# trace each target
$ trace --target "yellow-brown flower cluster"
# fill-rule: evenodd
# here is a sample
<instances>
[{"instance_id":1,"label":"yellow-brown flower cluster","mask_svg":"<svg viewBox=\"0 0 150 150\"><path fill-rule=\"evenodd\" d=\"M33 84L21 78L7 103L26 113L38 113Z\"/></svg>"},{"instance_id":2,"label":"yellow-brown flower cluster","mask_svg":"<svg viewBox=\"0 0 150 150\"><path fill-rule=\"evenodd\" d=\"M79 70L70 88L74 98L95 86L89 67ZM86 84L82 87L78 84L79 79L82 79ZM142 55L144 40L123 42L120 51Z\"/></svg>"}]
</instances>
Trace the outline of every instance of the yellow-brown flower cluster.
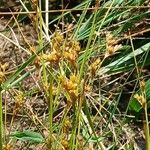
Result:
<instances>
[{"instance_id":1,"label":"yellow-brown flower cluster","mask_svg":"<svg viewBox=\"0 0 150 150\"><path fill-rule=\"evenodd\" d=\"M56 31L54 34L52 41L52 50L49 54L45 54L41 57L44 57L42 58L49 62L53 64L57 64L59 63L61 59L65 59L66 61L70 62L71 65L76 66L76 60L78 57L78 55L80 51L80 47L79 42L75 41L76 40L71 41L71 39L67 38L65 39L63 35L60 31Z\"/></svg>"},{"instance_id":2,"label":"yellow-brown flower cluster","mask_svg":"<svg viewBox=\"0 0 150 150\"><path fill-rule=\"evenodd\" d=\"M118 46L117 42L118 42L109 31L106 35L106 49L105 58L110 56L114 54L115 54L115 52L119 50L121 47L122 49L122 45L120 43Z\"/></svg>"},{"instance_id":3,"label":"yellow-brown flower cluster","mask_svg":"<svg viewBox=\"0 0 150 150\"><path fill-rule=\"evenodd\" d=\"M3 145L3 150L12 150L13 148L13 144L12 143L8 143L8 144Z\"/></svg>"},{"instance_id":4,"label":"yellow-brown flower cluster","mask_svg":"<svg viewBox=\"0 0 150 150\"><path fill-rule=\"evenodd\" d=\"M0 85L5 79L5 77L4 73L0 71Z\"/></svg>"},{"instance_id":5,"label":"yellow-brown flower cluster","mask_svg":"<svg viewBox=\"0 0 150 150\"><path fill-rule=\"evenodd\" d=\"M69 141L65 139L64 138L61 142L62 146L63 146L63 150L70 150L70 148Z\"/></svg>"},{"instance_id":6,"label":"yellow-brown flower cluster","mask_svg":"<svg viewBox=\"0 0 150 150\"><path fill-rule=\"evenodd\" d=\"M61 56L62 55L58 52L54 50L55 51L50 52L52 53L46 55L45 53L43 56L43 58L47 61L53 64L58 64L60 60Z\"/></svg>"},{"instance_id":7,"label":"yellow-brown flower cluster","mask_svg":"<svg viewBox=\"0 0 150 150\"><path fill-rule=\"evenodd\" d=\"M75 41L70 42L72 41L70 41L66 46L64 53L64 58L70 62L73 66L76 66L76 60L78 57L80 51L80 47L79 42Z\"/></svg>"},{"instance_id":8,"label":"yellow-brown flower cluster","mask_svg":"<svg viewBox=\"0 0 150 150\"><path fill-rule=\"evenodd\" d=\"M98 58L90 65L89 69L92 76L95 76L96 74L96 72L98 68L99 66L100 68L101 62L100 58Z\"/></svg>"},{"instance_id":9,"label":"yellow-brown flower cluster","mask_svg":"<svg viewBox=\"0 0 150 150\"><path fill-rule=\"evenodd\" d=\"M62 84L62 85L65 90L69 95L72 101L73 100L77 99L77 98L79 94L78 91L78 81L79 83L78 77L74 74L70 76L70 79L69 79L64 76L60 76L60 80Z\"/></svg>"},{"instance_id":10,"label":"yellow-brown flower cluster","mask_svg":"<svg viewBox=\"0 0 150 150\"><path fill-rule=\"evenodd\" d=\"M18 113L19 111L22 107L24 103L24 96L22 92L20 91L18 91L16 95L15 97L14 95L15 103L15 113Z\"/></svg>"},{"instance_id":11,"label":"yellow-brown flower cluster","mask_svg":"<svg viewBox=\"0 0 150 150\"><path fill-rule=\"evenodd\" d=\"M64 132L67 136L69 133L69 131L72 127L71 123L69 118L67 117L64 122L63 130L63 134Z\"/></svg>"},{"instance_id":12,"label":"yellow-brown flower cluster","mask_svg":"<svg viewBox=\"0 0 150 150\"><path fill-rule=\"evenodd\" d=\"M61 33L61 32L56 31L54 34L54 36L52 40L52 51L50 53L46 54L43 55L43 59L44 59L49 62L53 64L58 64L61 58L62 54L62 48L64 40L64 38L62 34Z\"/></svg>"},{"instance_id":13,"label":"yellow-brown flower cluster","mask_svg":"<svg viewBox=\"0 0 150 150\"><path fill-rule=\"evenodd\" d=\"M70 118L68 117L66 117L64 121L62 133L63 135L61 138L61 142L60 149L70 150L68 149L70 149L69 138L69 131L71 130L72 126L71 121L70 123Z\"/></svg>"},{"instance_id":14,"label":"yellow-brown flower cluster","mask_svg":"<svg viewBox=\"0 0 150 150\"><path fill-rule=\"evenodd\" d=\"M0 85L4 80L5 82L5 73L6 69L10 66L9 65L8 63L1 64L0 62Z\"/></svg>"},{"instance_id":15,"label":"yellow-brown flower cluster","mask_svg":"<svg viewBox=\"0 0 150 150\"><path fill-rule=\"evenodd\" d=\"M145 81L143 80L141 81L140 82L140 88L143 93L145 89Z\"/></svg>"}]
</instances>

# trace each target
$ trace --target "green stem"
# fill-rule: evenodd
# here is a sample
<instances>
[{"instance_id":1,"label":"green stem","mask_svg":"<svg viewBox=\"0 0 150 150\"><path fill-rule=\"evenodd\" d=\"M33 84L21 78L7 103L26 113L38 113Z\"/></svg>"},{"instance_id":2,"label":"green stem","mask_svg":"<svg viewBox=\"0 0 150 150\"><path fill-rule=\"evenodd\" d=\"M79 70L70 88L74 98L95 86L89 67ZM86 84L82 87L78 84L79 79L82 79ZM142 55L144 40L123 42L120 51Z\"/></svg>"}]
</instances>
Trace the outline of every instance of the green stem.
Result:
<instances>
[{"instance_id":1,"label":"green stem","mask_svg":"<svg viewBox=\"0 0 150 150\"><path fill-rule=\"evenodd\" d=\"M147 110L147 102L145 105L145 112L146 126L146 135L145 133L146 137L146 150L150 150L150 140L149 127L148 117Z\"/></svg>"},{"instance_id":2,"label":"green stem","mask_svg":"<svg viewBox=\"0 0 150 150\"><path fill-rule=\"evenodd\" d=\"M52 137L53 131L52 127L53 123L52 125L53 117L53 88L52 90L53 86L53 77L51 73L52 73L52 66L50 66L50 81L49 96L49 134L51 145L52 143Z\"/></svg>"},{"instance_id":3,"label":"green stem","mask_svg":"<svg viewBox=\"0 0 150 150\"><path fill-rule=\"evenodd\" d=\"M3 121L2 114L3 116L2 105L2 91L0 86L0 149L2 150L3 148Z\"/></svg>"}]
</instances>

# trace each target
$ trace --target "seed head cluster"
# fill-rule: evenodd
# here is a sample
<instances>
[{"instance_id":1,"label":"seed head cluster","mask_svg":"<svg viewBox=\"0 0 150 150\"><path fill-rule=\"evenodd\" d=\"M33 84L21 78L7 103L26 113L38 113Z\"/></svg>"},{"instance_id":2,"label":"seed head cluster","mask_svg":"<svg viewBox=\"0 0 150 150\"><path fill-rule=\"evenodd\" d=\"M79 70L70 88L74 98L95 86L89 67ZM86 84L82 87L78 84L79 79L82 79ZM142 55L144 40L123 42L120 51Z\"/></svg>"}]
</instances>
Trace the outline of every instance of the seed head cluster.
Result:
<instances>
[{"instance_id":1,"label":"seed head cluster","mask_svg":"<svg viewBox=\"0 0 150 150\"><path fill-rule=\"evenodd\" d=\"M43 59L52 64L59 64L61 60L66 60L66 62L67 62L73 66L76 66L76 59L78 58L80 50L80 46L79 42L75 41L77 40L65 39L65 38L63 34L59 31L56 31L54 34L53 39L52 37L51 48L51 52L42 55Z\"/></svg>"},{"instance_id":2,"label":"seed head cluster","mask_svg":"<svg viewBox=\"0 0 150 150\"><path fill-rule=\"evenodd\" d=\"M115 54L115 52L119 50L121 47L122 49L122 45L120 44L118 44L117 38L116 40L110 32L109 31L106 35L106 49L105 58Z\"/></svg>"},{"instance_id":3,"label":"seed head cluster","mask_svg":"<svg viewBox=\"0 0 150 150\"><path fill-rule=\"evenodd\" d=\"M73 74L74 75L70 75L70 79L69 79L64 76L60 76L60 81L64 89L67 93L69 96L69 97L68 101L67 101L70 106L70 101L72 105L74 103L74 99L75 101L78 97L79 93L78 89L80 88L78 87L79 81L77 75Z\"/></svg>"},{"instance_id":4,"label":"seed head cluster","mask_svg":"<svg viewBox=\"0 0 150 150\"><path fill-rule=\"evenodd\" d=\"M0 62L0 84L5 81L5 73L6 69L10 66L9 65L8 63L1 64Z\"/></svg>"}]
</instances>

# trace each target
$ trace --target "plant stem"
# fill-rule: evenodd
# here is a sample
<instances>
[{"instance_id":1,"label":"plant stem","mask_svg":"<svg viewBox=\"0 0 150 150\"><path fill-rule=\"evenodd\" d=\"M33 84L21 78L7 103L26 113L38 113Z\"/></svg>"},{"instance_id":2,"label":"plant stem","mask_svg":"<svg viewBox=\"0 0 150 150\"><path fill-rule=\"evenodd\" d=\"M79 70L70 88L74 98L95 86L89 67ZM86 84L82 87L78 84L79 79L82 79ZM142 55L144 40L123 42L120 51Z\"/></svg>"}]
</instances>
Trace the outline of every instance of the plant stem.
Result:
<instances>
[{"instance_id":1,"label":"plant stem","mask_svg":"<svg viewBox=\"0 0 150 150\"><path fill-rule=\"evenodd\" d=\"M2 114L3 116L2 111L2 94L1 85L0 87L0 150L4 149L3 148L3 121Z\"/></svg>"},{"instance_id":2,"label":"plant stem","mask_svg":"<svg viewBox=\"0 0 150 150\"><path fill-rule=\"evenodd\" d=\"M150 150L150 140L149 127L148 117L147 110L147 102L145 105L144 111L145 109L145 114L146 124L145 131L146 129L145 133L146 137L146 150Z\"/></svg>"},{"instance_id":3,"label":"plant stem","mask_svg":"<svg viewBox=\"0 0 150 150\"><path fill-rule=\"evenodd\" d=\"M52 127L53 115L53 88L52 90L53 86L53 77L51 73L52 73L52 66L50 66L50 80L49 95L49 135L51 144L50 145L52 144L52 135L53 131ZM51 146L50 150L52 148Z\"/></svg>"}]
</instances>

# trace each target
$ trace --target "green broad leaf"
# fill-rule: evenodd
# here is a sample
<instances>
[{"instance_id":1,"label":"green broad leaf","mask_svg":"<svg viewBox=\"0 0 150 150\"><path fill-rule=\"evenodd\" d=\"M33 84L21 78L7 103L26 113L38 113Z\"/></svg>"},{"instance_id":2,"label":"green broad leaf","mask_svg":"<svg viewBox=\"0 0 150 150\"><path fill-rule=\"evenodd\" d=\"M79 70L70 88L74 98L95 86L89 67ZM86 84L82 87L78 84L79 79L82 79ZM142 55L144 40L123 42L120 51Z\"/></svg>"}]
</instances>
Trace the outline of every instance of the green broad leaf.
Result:
<instances>
[{"instance_id":1,"label":"green broad leaf","mask_svg":"<svg viewBox=\"0 0 150 150\"><path fill-rule=\"evenodd\" d=\"M15 138L19 140L26 141L33 143L39 144L37 143L43 143L44 141L44 139L40 133L35 132L26 130L27 131L19 132L21 131L17 131L11 134L10 136L13 138Z\"/></svg>"},{"instance_id":2,"label":"green broad leaf","mask_svg":"<svg viewBox=\"0 0 150 150\"><path fill-rule=\"evenodd\" d=\"M136 111L134 112L139 112L142 108L140 103L134 98L130 100L129 105L129 110Z\"/></svg>"},{"instance_id":3,"label":"green broad leaf","mask_svg":"<svg viewBox=\"0 0 150 150\"><path fill-rule=\"evenodd\" d=\"M142 107L138 101L134 98L132 98L129 103L129 109L133 111L138 112L142 109ZM150 79L148 80L147 81L145 85L146 101L147 99L148 108L150 108ZM142 93L141 92L140 89L137 93L138 94Z\"/></svg>"}]
</instances>

